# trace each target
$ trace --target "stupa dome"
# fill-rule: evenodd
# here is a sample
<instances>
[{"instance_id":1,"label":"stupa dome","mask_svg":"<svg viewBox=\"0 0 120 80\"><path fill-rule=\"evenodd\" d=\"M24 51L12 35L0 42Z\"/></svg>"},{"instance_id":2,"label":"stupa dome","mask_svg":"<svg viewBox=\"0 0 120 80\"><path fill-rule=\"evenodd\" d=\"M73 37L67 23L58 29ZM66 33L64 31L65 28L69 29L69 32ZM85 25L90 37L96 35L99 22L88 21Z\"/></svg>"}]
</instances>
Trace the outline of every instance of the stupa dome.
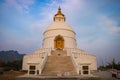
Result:
<instances>
[{"instance_id":1,"label":"stupa dome","mask_svg":"<svg viewBox=\"0 0 120 80\"><path fill-rule=\"evenodd\" d=\"M65 22L55 22L51 23L46 29L45 32L52 30L66 30L74 32L74 30L69 26L70 25Z\"/></svg>"}]
</instances>

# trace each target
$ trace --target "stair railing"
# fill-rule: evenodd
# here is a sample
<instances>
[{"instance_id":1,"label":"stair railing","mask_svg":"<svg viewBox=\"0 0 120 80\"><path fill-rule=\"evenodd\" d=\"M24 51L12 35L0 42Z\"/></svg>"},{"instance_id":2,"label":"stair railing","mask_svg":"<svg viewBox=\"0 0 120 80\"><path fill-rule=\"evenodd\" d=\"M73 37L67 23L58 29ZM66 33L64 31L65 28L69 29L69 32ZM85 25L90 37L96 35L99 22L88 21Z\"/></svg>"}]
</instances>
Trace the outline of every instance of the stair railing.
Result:
<instances>
[{"instance_id":1,"label":"stair railing","mask_svg":"<svg viewBox=\"0 0 120 80\"><path fill-rule=\"evenodd\" d=\"M45 54L42 61L41 60L40 69L40 73L38 74L41 74L44 68L45 64L47 61L48 56L48 52L45 52Z\"/></svg>"},{"instance_id":2,"label":"stair railing","mask_svg":"<svg viewBox=\"0 0 120 80\"><path fill-rule=\"evenodd\" d=\"M71 51L70 53L73 64L76 70L77 74L79 74L79 66L75 60L74 54L75 53Z\"/></svg>"}]
</instances>

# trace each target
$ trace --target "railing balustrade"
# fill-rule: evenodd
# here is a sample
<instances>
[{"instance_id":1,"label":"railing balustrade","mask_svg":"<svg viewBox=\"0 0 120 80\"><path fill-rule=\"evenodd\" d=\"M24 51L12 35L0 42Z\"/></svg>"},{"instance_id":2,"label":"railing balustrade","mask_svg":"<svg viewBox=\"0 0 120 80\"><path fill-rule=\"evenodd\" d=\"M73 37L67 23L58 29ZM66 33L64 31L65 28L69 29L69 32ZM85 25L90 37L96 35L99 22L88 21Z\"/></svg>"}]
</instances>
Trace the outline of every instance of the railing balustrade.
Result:
<instances>
[{"instance_id":1,"label":"railing balustrade","mask_svg":"<svg viewBox=\"0 0 120 80\"><path fill-rule=\"evenodd\" d=\"M45 52L41 54L45 54L41 56L43 57L41 64L40 62L40 73L38 74L41 74L45 65L45 64L47 61L48 55L52 54L51 53L52 48L51 50L51 48L46 48L42 50Z\"/></svg>"}]
</instances>

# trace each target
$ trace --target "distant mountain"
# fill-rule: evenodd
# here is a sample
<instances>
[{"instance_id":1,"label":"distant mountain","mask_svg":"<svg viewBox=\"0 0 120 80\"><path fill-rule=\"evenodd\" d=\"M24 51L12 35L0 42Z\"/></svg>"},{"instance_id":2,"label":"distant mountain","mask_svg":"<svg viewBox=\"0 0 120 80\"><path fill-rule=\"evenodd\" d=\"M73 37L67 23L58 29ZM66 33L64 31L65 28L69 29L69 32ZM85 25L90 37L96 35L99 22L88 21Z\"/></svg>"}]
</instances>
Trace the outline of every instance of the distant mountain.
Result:
<instances>
[{"instance_id":1,"label":"distant mountain","mask_svg":"<svg viewBox=\"0 0 120 80\"><path fill-rule=\"evenodd\" d=\"M10 50L8 51L0 51L0 60L4 61L5 62L6 62L11 61L9 62L16 60L21 60L25 54L19 54L18 51Z\"/></svg>"}]
</instances>

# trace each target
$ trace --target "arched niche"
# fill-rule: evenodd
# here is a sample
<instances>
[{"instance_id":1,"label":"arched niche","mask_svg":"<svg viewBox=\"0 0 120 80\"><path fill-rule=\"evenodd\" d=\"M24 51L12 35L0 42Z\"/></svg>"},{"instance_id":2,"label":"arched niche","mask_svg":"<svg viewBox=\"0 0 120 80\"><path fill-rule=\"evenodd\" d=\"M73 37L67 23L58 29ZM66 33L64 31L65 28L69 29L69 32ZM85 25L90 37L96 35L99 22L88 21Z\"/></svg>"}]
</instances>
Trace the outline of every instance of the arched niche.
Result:
<instances>
[{"instance_id":1,"label":"arched niche","mask_svg":"<svg viewBox=\"0 0 120 80\"><path fill-rule=\"evenodd\" d=\"M63 49L64 47L64 40L63 36L59 35L57 35L54 40L54 48L57 49Z\"/></svg>"}]
</instances>

